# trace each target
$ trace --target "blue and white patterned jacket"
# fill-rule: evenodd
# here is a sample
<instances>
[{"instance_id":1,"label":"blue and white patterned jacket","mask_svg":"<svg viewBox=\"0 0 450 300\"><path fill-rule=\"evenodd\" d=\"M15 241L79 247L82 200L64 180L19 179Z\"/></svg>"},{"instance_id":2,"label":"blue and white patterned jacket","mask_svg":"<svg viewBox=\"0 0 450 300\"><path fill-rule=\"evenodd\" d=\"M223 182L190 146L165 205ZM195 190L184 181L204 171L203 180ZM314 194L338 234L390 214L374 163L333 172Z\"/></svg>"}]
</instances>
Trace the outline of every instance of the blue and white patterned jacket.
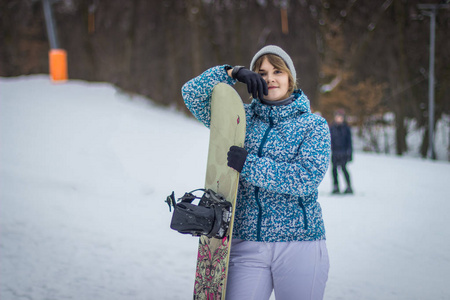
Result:
<instances>
[{"instance_id":1,"label":"blue and white patterned jacket","mask_svg":"<svg viewBox=\"0 0 450 300\"><path fill-rule=\"evenodd\" d=\"M282 106L271 106L263 104L255 98L251 104L245 104L247 126L245 148L249 153L241 173L237 201L233 237L251 241L276 242L299 241L308 241L325 239L325 232L320 205L317 201L318 195L318 188L328 168L330 157L330 140L329 127L323 118L311 113L308 99L301 90L294 91L295 101L290 104ZM210 107L209 102L213 87L220 81L232 85L237 82L228 76L223 66L216 66L207 70L199 76L187 82L182 88L182 95L187 106L194 116L209 128L210 124Z\"/></svg>"}]
</instances>

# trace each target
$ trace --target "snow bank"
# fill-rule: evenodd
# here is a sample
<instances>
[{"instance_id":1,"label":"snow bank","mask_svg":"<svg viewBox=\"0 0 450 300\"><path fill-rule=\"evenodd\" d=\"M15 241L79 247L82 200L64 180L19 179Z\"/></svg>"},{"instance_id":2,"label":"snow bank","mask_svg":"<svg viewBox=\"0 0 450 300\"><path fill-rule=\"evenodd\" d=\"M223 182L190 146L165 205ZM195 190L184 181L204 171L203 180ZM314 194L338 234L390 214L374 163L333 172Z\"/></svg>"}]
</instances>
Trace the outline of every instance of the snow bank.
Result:
<instances>
[{"instance_id":1,"label":"snow bank","mask_svg":"<svg viewBox=\"0 0 450 300\"><path fill-rule=\"evenodd\" d=\"M63 85L50 84L47 76L0 78L0 299L190 299L192 294L197 242L195 238L181 235L169 229L170 215L164 199L173 190L179 194L203 185L209 131L198 122L179 113L155 106L145 99L122 94L107 84L71 81ZM332 175L328 174L320 188L320 201L323 207L331 265L325 299L448 299L450 295L447 286L450 257L449 251L450 229L448 218L450 186L450 167L449 163L357 153L349 168L354 182L355 196L330 196Z\"/></svg>"}]
</instances>

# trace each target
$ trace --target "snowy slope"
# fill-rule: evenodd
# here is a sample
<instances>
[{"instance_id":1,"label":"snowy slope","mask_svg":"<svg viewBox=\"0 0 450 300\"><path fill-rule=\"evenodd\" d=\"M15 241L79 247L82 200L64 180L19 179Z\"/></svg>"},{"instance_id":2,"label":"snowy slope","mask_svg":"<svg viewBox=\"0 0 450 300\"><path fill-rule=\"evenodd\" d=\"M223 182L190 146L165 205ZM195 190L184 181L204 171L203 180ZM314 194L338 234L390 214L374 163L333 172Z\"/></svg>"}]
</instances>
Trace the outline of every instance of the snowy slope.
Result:
<instances>
[{"instance_id":1,"label":"snowy slope","mask_svg":"<svg viewBox=\"0 0 450 300\"><path fill-rule=\"evenodd\" d=\"M177 112L160 108L139 97L130 98L106 84L71 81L63 85L51 85L46 75L0 79L0 299L191 299L197 247L197 239L169 230L170 215L164 199L173 190L178 194L203 186L208 131L200 123ZM410 158L399 158L357 153L349 168L354 180L355 196L330 196L331 176L327 175L320 188L320 201L323 207L331 265L325 299L449 299L450 241L450 222L447 216L450 209L450 163L433 162Z\"/></svg>"}]
</instances>

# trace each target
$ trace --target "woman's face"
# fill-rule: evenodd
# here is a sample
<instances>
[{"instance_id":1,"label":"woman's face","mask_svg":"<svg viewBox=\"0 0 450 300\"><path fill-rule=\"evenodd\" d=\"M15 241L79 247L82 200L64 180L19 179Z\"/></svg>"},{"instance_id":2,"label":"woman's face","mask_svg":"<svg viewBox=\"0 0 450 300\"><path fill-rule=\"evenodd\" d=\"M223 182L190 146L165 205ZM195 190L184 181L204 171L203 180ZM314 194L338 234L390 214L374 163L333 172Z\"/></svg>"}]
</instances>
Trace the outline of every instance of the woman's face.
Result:
<instances>
[{"instance_id":1,"label":"woman's face","mask_svg":"<svg viewBox=\"0 0 450 300\"><path fill-rule=\"evenodd\" d=\"M289 87L289 77L287 73L283 71L277 69L269 62L267 58L264 58L259 70L259 73L266 82L268 87L268 95L264 96L264 100L275 101L283 100L289 97L288 91Z\"/></svg>"}]
</instances>

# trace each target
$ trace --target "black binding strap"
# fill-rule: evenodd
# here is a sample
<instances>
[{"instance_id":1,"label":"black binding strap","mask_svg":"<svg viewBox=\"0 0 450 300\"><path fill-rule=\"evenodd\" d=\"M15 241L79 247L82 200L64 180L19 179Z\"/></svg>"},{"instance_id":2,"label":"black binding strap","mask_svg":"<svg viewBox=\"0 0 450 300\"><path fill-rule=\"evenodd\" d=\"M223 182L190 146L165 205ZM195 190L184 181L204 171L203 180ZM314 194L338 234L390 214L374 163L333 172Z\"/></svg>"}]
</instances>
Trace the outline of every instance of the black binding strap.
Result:
<instances>
[{"instance_id":1,"label":"black binding strap","mask_svg":"<svg viewBox=\"0 0 450 300\"><path fill-rule=\"evenodd\" d=\"M223 238L227 232L231 218L232 206L230 202L226 200L223 196L211 190L198 189L185 193L176 204L174 192L166 198L166 202L169 206L169 211L173 206L174 208L170 227L175 230L183 234L190 234L194 236L206 235L208 237ZM193 193L197 191L203 191L202 197L195 196ZM192 203L195 199L200 199L198 206Z\"/></svg>"}]
</instances>

